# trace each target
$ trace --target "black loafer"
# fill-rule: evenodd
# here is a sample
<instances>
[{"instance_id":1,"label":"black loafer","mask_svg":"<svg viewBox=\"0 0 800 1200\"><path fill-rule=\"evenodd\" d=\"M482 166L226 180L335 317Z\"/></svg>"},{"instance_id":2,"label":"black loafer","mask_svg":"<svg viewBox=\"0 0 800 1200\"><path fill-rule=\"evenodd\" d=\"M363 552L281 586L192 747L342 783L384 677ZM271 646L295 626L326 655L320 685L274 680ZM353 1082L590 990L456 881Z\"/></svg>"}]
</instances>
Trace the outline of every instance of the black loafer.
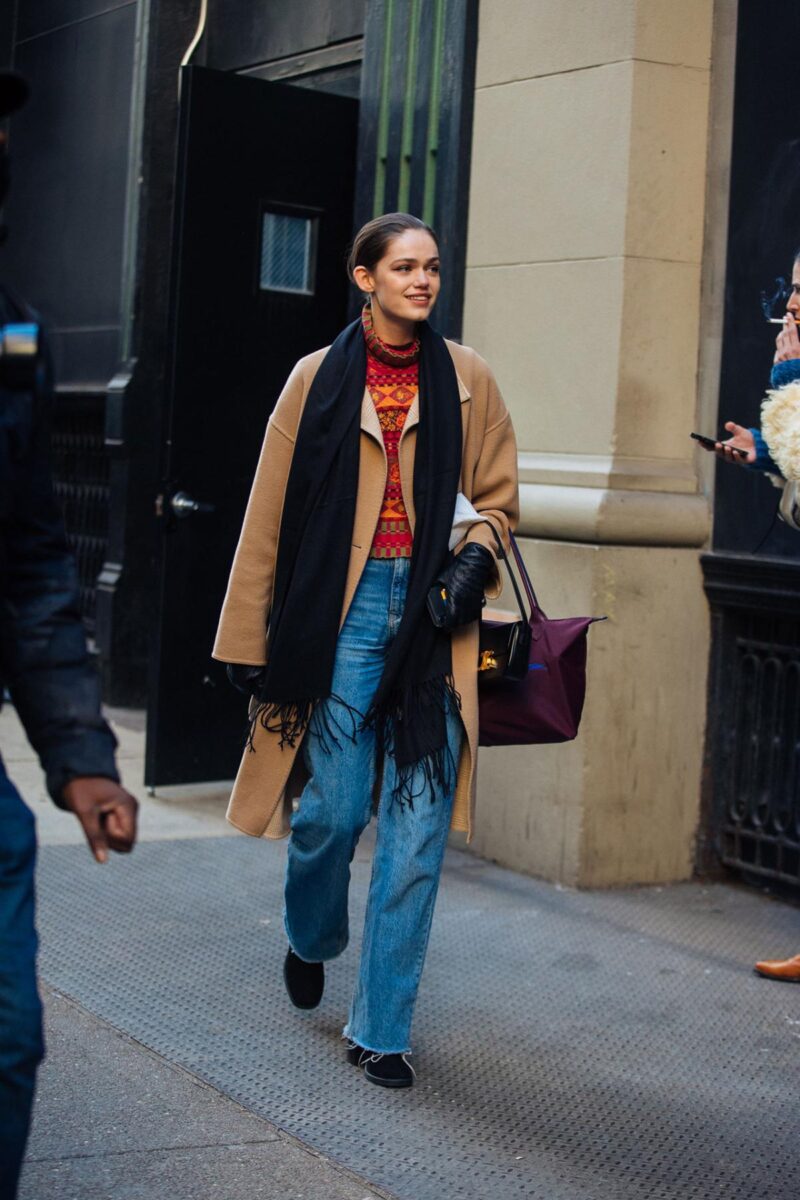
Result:
<instances>
[{"instance_id":1,"label":"black loafer","mask_svg":"<svg viewBox=\"0 0 800 1200\"><path fill-rule=\"evenodd\" d=\"M301 959L289 948L285 959L283 971L285 984L291 1003L299 1009L309 1010L318 1006L322 998L324 987L324 965L320 962L307 962Z\"/></svg>"},{"instance_id":2,"label":"black loafer","mask_svg":"<svg viewBox=\"0 0 800 1200\"><path fill-rule=\"evenodd\" d=\"M391 1088L403 1088L412 1087L414 1080L414 1072L403 1054L368 1054L363 1055L363 1065L366 1078L371 1082L380 1086Z\"/></svg>"}]
</instances>

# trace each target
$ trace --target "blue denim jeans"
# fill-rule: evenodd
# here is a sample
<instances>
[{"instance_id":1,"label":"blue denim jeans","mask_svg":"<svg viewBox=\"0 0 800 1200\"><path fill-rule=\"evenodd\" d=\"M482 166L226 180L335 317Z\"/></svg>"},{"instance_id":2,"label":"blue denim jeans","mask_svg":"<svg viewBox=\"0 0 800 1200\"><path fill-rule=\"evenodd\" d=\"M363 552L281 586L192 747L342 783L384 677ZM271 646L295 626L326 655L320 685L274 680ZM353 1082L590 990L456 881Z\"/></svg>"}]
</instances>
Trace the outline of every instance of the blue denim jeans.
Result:
<instances>
[{"instance_id":1,"label":"blue denim jeans","mask_svg":"<svg viewBox=\"0 0 800 1200\"><path fill-rule=\"evenodd\" d=\"M377 813L377 831L358 980L344 1035L376 1053L402 1053L410 1051L410 1027L425 955L450 820L463 727L458 713L452 710L447 719L448 743L454 764L446 787L419 797L411 809L392 800L396 768L391 754L386 756ZM371 819L376 774L375 733L357 729L345 710L332 699L328 716L354 737L339 736L336 744L316 731L314 720L304 740L305 761L311 775L292 818L285 891L285 926L292 949L305 961L326 961L342 953L349 941L348 898L351 862L359 837ZM338 640L331 693L362 713L367 711L382 674L386 657L404 611L410 559L379 560L369 559Z\"/></svg>"},{"instance_id":2,"label":"blue denim jeans","mask_svg":"<svg viewBox=\"0 0 800 1200\"><path fill-rule=\"evenodd\" d=\"M34 1092L36 1069L43 1055L40 1002L36 981L36 960L37 940L34 925L34 873L36 846L34 818L7 776L0 761L0 1200L13 1200L27 1138Z\"/></svg>"}]
</instances>

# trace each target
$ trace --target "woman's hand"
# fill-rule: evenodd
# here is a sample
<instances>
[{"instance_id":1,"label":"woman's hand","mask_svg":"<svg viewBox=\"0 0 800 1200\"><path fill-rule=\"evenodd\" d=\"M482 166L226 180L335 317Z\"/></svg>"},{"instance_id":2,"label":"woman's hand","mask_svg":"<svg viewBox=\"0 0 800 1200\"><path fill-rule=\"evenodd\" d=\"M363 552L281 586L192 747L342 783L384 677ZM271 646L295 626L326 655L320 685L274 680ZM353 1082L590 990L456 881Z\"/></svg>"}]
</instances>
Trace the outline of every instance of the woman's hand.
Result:
<instances>
[{"instance_id":1,"label":"woman's hand","mask_svg":"<svg viewBox=\"0 0 800 1200\"><path fill-rule=\"evenodd\" d=\"M725 423L725 429L734 435L725 441L716 443L714 449L718 457L724 461L742 466L753 463L756 458L755 440L750 429L730 421ZM800 340L797 345L800 351ZM745 453L736 453L737 450Z\"/></svg>"},{"instance_id":2,"label":"woman's hand","mask_svg":"<svg viewBox=\"0 0 800 1200\"><path fill-rule=\"evenodd\" d=\"M484 594L485 587L494 572L496 560L491 552L479 543L468 543L443 572L434 587L441 590L444 607L441 619L436 623L440 629L451 630L479 619L485 601Z\"/></svg>"},{"instance_id":3,"label":"woman's hand","mask_svg":"<svg viewBox=\"0 0 800 1200\"><path fill-rule=\"evenodd\" d=\"M776 351L774 357L774 363L800 358L800 334L793 314L787 312L784 317L784 324L776 339Z\"/></svg>"},{"instance_id":4,"label":"woman's hand","mask_svg":"<svg viewBox=\"0 0 800 1200\"><path fill-rule=\"evenodd\" d=\"M262 666L255 666L244 664L229 664L225 665L227 676L229 681L236 690L249 697L256 696L260 693L263 683L266 668Z\"/></svg>"}]
</instances>

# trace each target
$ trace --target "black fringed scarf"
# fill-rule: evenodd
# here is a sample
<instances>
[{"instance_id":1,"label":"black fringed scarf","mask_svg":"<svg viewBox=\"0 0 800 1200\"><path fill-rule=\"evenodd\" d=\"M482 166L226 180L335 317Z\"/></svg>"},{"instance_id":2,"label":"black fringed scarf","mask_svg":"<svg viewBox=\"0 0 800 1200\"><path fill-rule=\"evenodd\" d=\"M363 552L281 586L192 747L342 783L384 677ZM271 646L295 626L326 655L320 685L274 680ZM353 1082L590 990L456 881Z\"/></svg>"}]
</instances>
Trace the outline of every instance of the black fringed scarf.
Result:
<instances>
[{"instance_id":1,"label":"black fringed scarf","mask_svg":"<svg viewBox=\"0 0 800 1200\"><path fill-rule=\"evenodd\" d=\"M281 743L293 746L306 730L316 709L331 697L333 668L351 548L359 474L360 421L366 374L366 349L360 316L337 337L321 364L311 385L297 434L281 520L269 636L268 661L252 720L281 735ZM460 475L462 439L458 384L452 359L443 338L425 324L420 325L419 412L413 483L416 520L405 610L369 712L357 715L364 725L376 728L378 749L393 754L397 768L396 799L410 803L435 782L446 786L451 780L453 764L447 749L446 715L458 698L453 686L450 635L436 629L427 614L427 592L446 559ZM415 787L417 768L421 768L425 788Z\"/></svg>"}]
</instances>

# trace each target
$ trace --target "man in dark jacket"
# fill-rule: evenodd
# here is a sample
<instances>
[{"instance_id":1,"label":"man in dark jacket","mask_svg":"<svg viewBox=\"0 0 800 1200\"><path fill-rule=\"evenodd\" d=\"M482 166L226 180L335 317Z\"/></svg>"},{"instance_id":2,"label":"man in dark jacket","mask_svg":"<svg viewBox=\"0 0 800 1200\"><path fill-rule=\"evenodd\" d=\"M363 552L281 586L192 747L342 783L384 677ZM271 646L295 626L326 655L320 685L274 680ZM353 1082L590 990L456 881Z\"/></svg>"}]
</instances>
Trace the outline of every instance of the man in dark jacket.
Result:
<instances>
[{"instance_id":1,"label":"man in dark jacket","mask_svg":"<svg viewBox=\"0 0 800 1200\"><path fill-rule=\"evenodd\" d=\"M57 805L77 815L96 860L104 863L110 850L129 852L135 840L137 801L120 786L114 755L116 739L101 714L98 678L89 661L79 609L78 581L54 497L49 464L49 369L33 312L0 285L0 699L7 689L46 774L48 791ZM8 777L0 759L0 1200L13 1200L28 1131L36 1070L43 1053L40 1003L36 985L33 877L35 853L34 818ZM0 71L0 121L24 103L28 89L19 75ZM1 211L9 178L6 136L0 131L0 207Z\"/></svg>"}]
</instances>

